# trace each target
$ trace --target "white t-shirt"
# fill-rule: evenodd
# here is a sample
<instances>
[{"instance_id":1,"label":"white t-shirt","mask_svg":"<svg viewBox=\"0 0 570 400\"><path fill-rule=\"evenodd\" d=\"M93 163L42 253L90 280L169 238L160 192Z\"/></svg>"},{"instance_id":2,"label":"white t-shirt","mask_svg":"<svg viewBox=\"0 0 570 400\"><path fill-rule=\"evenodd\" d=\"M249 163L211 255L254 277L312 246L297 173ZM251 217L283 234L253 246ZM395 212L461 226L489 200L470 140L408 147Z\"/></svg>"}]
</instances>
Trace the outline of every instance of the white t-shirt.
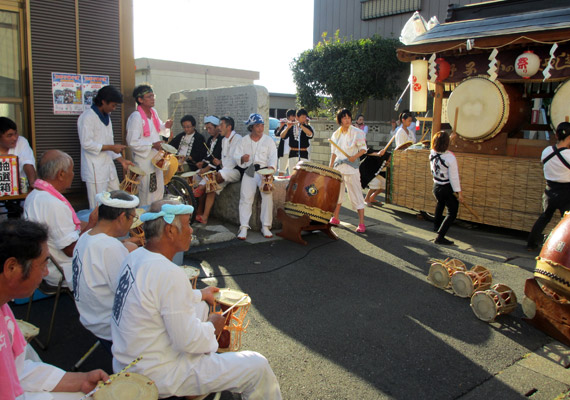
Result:
<instances>
[{"instance_id":1,"label":"white t-shirt","mask_svg":"<svg viewBox=\"0 0 570 400\"><path fill-rule=\"evenodd\" d=\"M114 298L121 265L128 254L127 248L117 239L102 233L91 235L89 230L81 236L75 246L72 265L73 269L73 286L75 302L80 315L80 322L96 336L107 340L112 341L110 321Z\"/></svg>"},{"instance_id":2,"label":"white t-shirt","mask_svg":"<svg viewBox=\"0 0 570 400\"><path fill-rule=\"evenodd\" d=\"M79 239L79 231L73 221L72 213L68 206L48 192L36 189L30 192L25 201L24 206L24 218L28 220L45 224L48 228L48 246L50 254L61 267L64 271L67 286L71 287L70 283L72 277L71 260L62 250ZM50 260L48 264L49 275L43 279L51 285L57 286L60 278L60 274Z\"/></svg>"},{"instance_id":3,"label":"white t-shirt","mask_svg":"<svg viewBox=\"0 0 570 400\"><path fill-rule=\"evenodd\" d=\"M113 345L113 370L117 372L141 354L144 358L131 368L131 371L141 373L155 381L162 393L174 393L177 389L192 373L207 375L208 371L196 371L201 358L215 352L218 348L213 323L200 321L197 311L202 296L200 290L193 290L188 278L182 269L162 255L140 248L127 255L122 265L113 307L111 322Z\"/></svg>"},{"instance_id":4,"label":"white t-shirt","mask_svg":"<svg viewBox=\"0 0 570 400\"><path fill-rule=\"evenodd\" d=\"M546 180L555 182L564 183L570 183L570 169L567 168L558 157L559 156L554 155L545 163L543 167L544 175ZM570 149L560 149L560 154L565 161L570 165ZM554 152L552 146L549 146L543 150L541 157L542 161Z\"/></svg>"},{"instance_id":5,"label":"white t-shirt","mask_svg":"<svg viewBox=\"0 0 570 400\"><path fill-rule=\"evenodd\" d=\"M222 167L225 169L234 169L237 164L234 156L241 142L242 137L233 130L229 138L224 137L222 141Z\"/></svg>"},{"instance_id":6,"label":"white t-shirt","mask_svg":"<svg viewBox=\"0 0 570 400\"><path fill-rule=\"evenodd\" d=\"M351 125L346 133L342 133L340 126L332 135L331 140L344 150L349 156L353 156L362 150L367 150L365 135L363 131ZM359 172L358 168L354 168L346 163L336 165L335 169L346 175L355 174ZM331 144L331 154L336 154L336 160L348 159L347 157L339 151L336 147Z\"/></svg>"},{"instance_id":7,"label":"white t-shirt","mask_svg":"<svg viewBox=\"0 0 570 400\"><path fill-rule=\"evenodd\" d=\"M81 147L81 177L84 182L94 183L96 178L97 182L102 183L117 179L117 173L113 160L122 156L111 151L101 151L103 145L110 145L114 144L112 125L111 120L106 127L95 112L90 108L82 113L77 122L79 136Z\"/></svg>"},{"instance_id":8,"label":"white t-shirt","mask_svg":"<svg viewBox=\"0 0 570 400\"><path fill-rule=\"evenodd\" d=\"M262 168L270 168L277 169L277 150L274 141L269 136L264 134L257 143L251 139L251 135L248 135L242 138L235 150L234 159L237 165L243 168L245 168L252 164L257 164ZM241 157L246 154L250 154L250 159L248 162L241 164Z\"/></svg>"},{"instance_id":9,"label":"white t-shirt","mask_svg":"<svg viewBox=\"0 0 570 400\"><path fill-rule=\"evenodd\" d=\"M19 136L15 147L8 150L8 155L18 155L19 173L19 177L27 177L24 171L24 165L32 165L35 169L35 156L26 138Z\"/></svg>"}]
</instances>

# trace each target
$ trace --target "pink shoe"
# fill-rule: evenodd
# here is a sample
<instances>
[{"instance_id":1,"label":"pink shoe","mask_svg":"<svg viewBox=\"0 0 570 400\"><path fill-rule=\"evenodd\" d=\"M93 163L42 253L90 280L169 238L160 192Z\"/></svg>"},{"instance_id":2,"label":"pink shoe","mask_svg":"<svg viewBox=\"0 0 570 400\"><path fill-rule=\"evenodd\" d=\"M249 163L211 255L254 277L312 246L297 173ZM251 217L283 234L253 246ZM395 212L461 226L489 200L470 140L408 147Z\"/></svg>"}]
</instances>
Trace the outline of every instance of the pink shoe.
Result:
<instances>
[{"instance_id":1,"label":"pink shoe","mask_svg":"<svg viewBox=\"0 0 570 400\"><path fill-rule=\"evenodd\" d=\"M366 229L364 224L359 224L357 229L356 230L357 233L365 233Z\"/></svg>"},{"instance_id":2,"label":"pink shoe","mask_svg":"<svg viewBox=\"0 0 570 400\"><path fill-rule=\"evenodd\" d=\"M334 217L334 216L330 219L329 223L332 225L338 226L340 224L340 220Z\"/></svg>"}]
</instances>

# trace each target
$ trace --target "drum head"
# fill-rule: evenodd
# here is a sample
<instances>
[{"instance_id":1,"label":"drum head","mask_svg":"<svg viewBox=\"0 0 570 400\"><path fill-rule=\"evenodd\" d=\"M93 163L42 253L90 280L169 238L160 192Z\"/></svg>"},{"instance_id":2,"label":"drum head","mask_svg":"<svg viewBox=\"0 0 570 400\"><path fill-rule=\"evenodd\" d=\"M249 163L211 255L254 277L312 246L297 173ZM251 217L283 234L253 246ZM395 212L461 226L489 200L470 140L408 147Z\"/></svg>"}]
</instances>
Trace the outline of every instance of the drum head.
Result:
<instances>
[{"instance_id":1,"label":"drum head","mask_svg":"<svg viewBox=\"0 0 570 400\"><path fill-rule=\"evenodd\" d=\"M183 265L181 267L184 271L189 279L190 280L191 280L198 277L200 273L200 270L197 268L190 266Z\"/></svg>"},{"instance_id":2,"label":"drum head","mask_svg":"<svg viewBox=\"0 0 570 400\"><path fill-rule=\"evenodd\" d=\"M486 77L471 77L461 82L452 92L449 98L447 108L447 115L449 116L451 127L455 126L455 111L459 108L457 126L457 134L467 140L478 140L487 138L489 139L498 134L507 121L509 113L509 107L508 100L505 89L501 83L497 81L492 81Z\"/></svg>"},{"instance_id":3,"label":"drum head","mask_svg":"<svg viewBox=\"0 0 570 400\"><path fill-rule=\"evenodd\" d=\"M404 143L403 143L394 150L397 151L401 151L405 150L412 145L413 145L413 143L412 141L408 141Z\"/></svg>"},{"instance_id":4,"label":"drum head","mask_svg":"<svg viewBox=\"0 0 570 400\"><path fill-rule=\"evenodd\" d=\"M17 319L16 321L19 328L23 335L26 340L27 341L39 335L40 329L32 324L28 322L21 320Z\"/></svg>"},{"instance_id":5,"label":"drum head","mask_svg":"<svg viewBox=\"0 0 570 400\"><path fill-rule=\"evenodd\" d=\"M428 276L428 280L435 286L444 289L449 287L450 281L450 277L447 268L440 264L432 264L429 271Z\"/></svg>"},{"instance_id":6,"label":"drum head","mask_svg":"<svg viewBox=\"0 0 570 400\"><path fill-rule=\"evenodd\" d=\"M474 288L473 283L469 275L463 272L459 271L454 273L451 279L451 285L453 290L459 297L463 297L465 298L469 297L473 294Z\"/></svg>"},{"instance_id":7,"label":"drum head","mask_svg":"<svg viewBox=\"0 0 570 400\"><path fill-rule=\"evenodd\" d=\"M186 172L179 175L182 178L186 178L194 176L198 174L198 171L189 171L191 172Z\"/></svg>"},{"instance_id":8,"label":"drum head","mask_svg":"<svg viewBox=\"0 0 570 400\"><path fill-rule=\"evenodd\" d=\"M263 169L259 169L257 172L261 175L273 175L275 171L273 169L269 168L265 168Z\"/></svg>"},{"instance_id":9,"label":"drum head","mask_svg":"<svg viewBox=\"0 0 570 400\"><path fill-rule=\"evenodd\" d=\"M219 303L228 306L232 306L246 295L245 293L240 291L228 288L224 288L214 294L214 299ZM238 306L243 306L251 303L251 299L249 296L239 302Z\"/></svg>"},{"instance_id":10,"label":"drum head","mask_svg":"<svg viewBox=\"0 0 570 400\"><path fill-rule=\"evenodd\" d=\"M176 154L177 153L177 149L171 145L164 143L162 143L161 146L162 149L168 153L172 154Z\"/></svg>"},{"instance_id":11,"label":"drum head","mask_svg":"<svg viewBox=\"0 0 570 400\"><path fill-rule=\"evenodd\" d=\"M130 229L134 229L143 224L144 223L140 220L140 216L146 212L143 208L138 208L134 211L136 212L136 217L135 217L131 226Z\"/></svg>"},{"instance_id":12,"label":"drum head","mask_svg":"<svg viewBox=\"0 0 570 400\"><path fill-rule=\"evenodd\" d=\"M156 384L145 376L139 374L127 372L118 376L113 375L114 378L110 384L104 386L93 395L94 400L154 400L158 399L158 390Z\"/></svg>"},{"instance_id":13,"label":"drum head","mask_svg":"<svg viewBox=\"0 0 570 400\"><path fill-rule=\"evenodd\" d=\"M565 122L565 118L570 116L570 104L568 101L570 94L570 80L567 81L559 85L556 90L550 106L549 111L552 129L555 130L560 123Z\"/></svg>"},{"instance_id":14,"label":"drum head","mask_svg":"<svg viewBox=\"0 0 570 400\"><path fill-rule=\"evenodd\" d=\"M136 166L129 166L129 171L130 171L135 174L139 176L145 176L146 174L140 167Z\"/></svg>"},{"instance_id":15,"label":"drum head","mask_svg":"<svg viewBox=\"0 0 570 400\"><path fill-rule=\"evenodd\" d=\"M479 291L472 295L471 302L471 307L476 316L480 319L484 321L489 322L493 321L497 315L497 306L495 302L492 297L492 292L483 291Z\"/></svg>"}]
</instances>

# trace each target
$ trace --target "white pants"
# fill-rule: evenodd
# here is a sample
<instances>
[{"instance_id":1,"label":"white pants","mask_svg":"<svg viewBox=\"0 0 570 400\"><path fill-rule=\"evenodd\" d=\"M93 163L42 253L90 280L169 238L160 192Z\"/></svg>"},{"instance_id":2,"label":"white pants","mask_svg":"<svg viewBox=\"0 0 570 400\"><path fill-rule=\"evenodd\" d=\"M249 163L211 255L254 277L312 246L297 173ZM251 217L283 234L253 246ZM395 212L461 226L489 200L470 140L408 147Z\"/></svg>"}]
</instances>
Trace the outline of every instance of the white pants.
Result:
<instances>
[{"instance_id":1,"label":"white pants","mask_svg":"<svg viewBox=\"0 0 570 400\"><path fill-rule=\"evenodd\" d=\"M368 185L369 189L376 190L380 189L385 190L386 182L385 178L380 175L376 175Z\"/></svg>"},{"instance_id":2,"label":"white pants","mask_svg":"<svg viewBox=\"0 0 570 400\"><path fill-rule=\"evenodd\" d=\"M118 179L114 179L106 182L102 182L92 183L86 182L87 192L89 203L89 208L93 209L97 206L95 196L99 193L107 191L119 190L120 185Z\"/></svg>"},{"instance_id":3,"label":"white pants","mask_svg":"<svg viewBox=\"0 0 570 400\"><path fill-rule=\"evenodd\" d=\"M261 175L256 172L253 178L245 174L243 175L240 194L239 208L240 226L250 228L249 223L252 212L252 207L258 186L261 187L262 183ZM273 194L261 193L261 213L260 218L262 225L271 228L273 216Z\"/></svg>"},{"instance_id":4,"label":"white pants","mask_svg":"<svg viewBox=\"0 0 570 400\"><path fill-rule=\"evenodd\" d=\"M288 159L289 173L291 175L295 169L295 167L299 161L307 161L309 160L305 158L301 158L295 157L294 158L290 158Z\"/></svg>"},{"instance_id":5,"label":"white pants","mask_svg":"<svg viewBox=\"0 0 570 400\"><path fill-rule=\"evenodd\" d=\"M344 199L345 186L352 205L352 208L356 210L364 209L365 204L360 181L360 173L358 172L354 174L342 174L343 180L341 184L339 197L338 204L342 204Z\"/></svg>"},{"instance_id":6,"label":"white pants","mask_svg":"<svg viewBox=\"0 0 570 400\"><path fill-rule=\"evenodd\" d=\"M284 155L283 157L279 158L278 163L279 173L285 174L287 173L288 165L288 155ZM290 169L288 174L291 175L292 171Z\"/></svg>"}]
</instances>

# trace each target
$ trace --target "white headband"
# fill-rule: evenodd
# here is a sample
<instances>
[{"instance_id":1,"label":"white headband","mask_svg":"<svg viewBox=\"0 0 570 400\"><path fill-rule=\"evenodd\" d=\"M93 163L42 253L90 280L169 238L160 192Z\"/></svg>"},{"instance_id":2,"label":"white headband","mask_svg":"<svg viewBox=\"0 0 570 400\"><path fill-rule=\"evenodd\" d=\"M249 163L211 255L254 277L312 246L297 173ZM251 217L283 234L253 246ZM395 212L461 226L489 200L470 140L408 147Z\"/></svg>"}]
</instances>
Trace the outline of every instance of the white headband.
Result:
<instances>
[{"instance_id":1,"label":"white headband","mask_svg":"<svg viewBox=\"0 0 570 400\"><path fill-rule=\"evenodd\" d=\"M96 195L96 200L98 204L102 204L110 207L124 209L136 208L139 204L139 197L132 195L130 195L131 199L130 201L115 198L111 198L111 194L108 192L103 192Z\"/></svg>"}]
</instances>

